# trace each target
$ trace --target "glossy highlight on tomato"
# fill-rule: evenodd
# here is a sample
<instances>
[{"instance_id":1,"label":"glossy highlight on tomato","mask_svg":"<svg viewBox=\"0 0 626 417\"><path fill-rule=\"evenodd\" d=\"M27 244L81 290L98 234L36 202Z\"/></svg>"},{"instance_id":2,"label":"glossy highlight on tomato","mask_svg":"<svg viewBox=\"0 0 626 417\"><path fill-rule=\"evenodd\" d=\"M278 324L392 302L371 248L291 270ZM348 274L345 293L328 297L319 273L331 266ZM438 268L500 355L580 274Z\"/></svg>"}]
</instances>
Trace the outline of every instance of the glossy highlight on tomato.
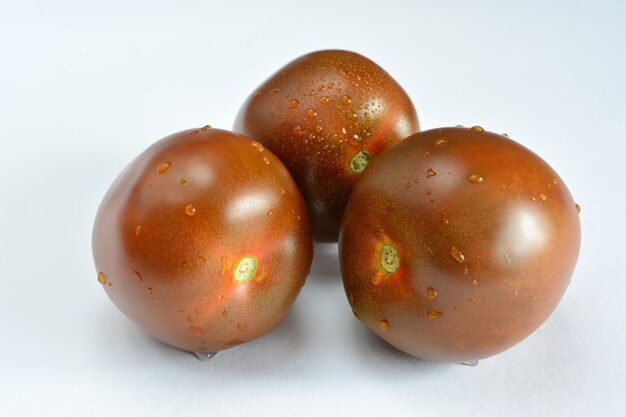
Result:
<instances>
[{"instance_id":1,"label":"glossy highlight on tomato","mask_svg":"<svg viewBox=\"0 0 626 417\"><path fill-rule=\"evenodd\" d=\"M286 168L274 155L260 144L244 136L206 126L173 134L155 143L128 165L114 182L101 203L93 230L93 251L98 280L114 303L123 313L157 339L181 349L197 352L215 352L252 340L268 332L278 324L286 314L304 283L312 262L313 238L305 202Z\"/></svg>"},{"instance_id":2,"label":"glossy highlight on tomato","mask_svg":"<svg viewBox=\"0 0 626 417\"><path fill-rule=\"evenodd\" d=\"M249 97L240 110L233 129L260 141L279 157L290 171L309 204L316 241L337 241L340 220L352 188L371 159L387 147L418 131L419 125L415 109L407 94L389 74L371 60L353 52L336 50L327 50L310 53L292 61L269 78Z\"/></svg>"},{"instance_id":3,"label":"glossy highlight on tomato","mask_svg":"<svg viewBox=\"0 0 626 417\"><path fill-rule=\"evenodd\" d=\"M520 342L544 322L555 308L567 288L579 253L580 227L578 208L563 181L549 165L534 153L507 137L475 128L442 128L415 134L385 151L372 162L354 189L346 209L339 240L341 269L346 293L355 315L373 332L395 347L413 356L436 361L470 362L496 354Z\"/></svg>"}]
</instances>

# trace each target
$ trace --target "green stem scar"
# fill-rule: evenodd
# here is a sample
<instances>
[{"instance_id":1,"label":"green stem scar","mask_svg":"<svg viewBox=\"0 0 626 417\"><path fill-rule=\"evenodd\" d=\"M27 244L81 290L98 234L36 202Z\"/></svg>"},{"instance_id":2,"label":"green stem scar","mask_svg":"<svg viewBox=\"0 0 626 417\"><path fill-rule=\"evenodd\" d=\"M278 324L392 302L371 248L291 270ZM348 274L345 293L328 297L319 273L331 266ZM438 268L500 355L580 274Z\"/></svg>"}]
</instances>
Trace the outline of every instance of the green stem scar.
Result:
<instances>
[{"instance_id":1,"label":"green stem scar","mask_svg":"<svg viewBox=\"0 0 626 417\"><path fill-rule=\"evenodd\" d=\"M234 271L233 277L235 281L240 282L247 282L253 279L257 268L257 260L253 257L242 257L238 262Z\"/></svg>"},{"instance_id":2,"label":"green stem scar","mask_svg":"<svg viewBox=\"0 0 626 417\"><path fill-rule=\"evenodd\" d=\"M389 274L393 274L399 269L400 263L400 259L397 250L394 245L388 243L383 245L380 251L379 259L380 265L384 271Z\"/></svg>"},{"instance_id":3,"label":"green stem scar","mask_svg":"<svg viewBox=\"0 0 626 417\"><path fill-rule=\"evenodd\" d=\"M370 161L371 155L367 152L363 150L360 150L353 156L349 164L351 170L356 173L360 173L366 168Z\"/></svg>"}]
</instances>

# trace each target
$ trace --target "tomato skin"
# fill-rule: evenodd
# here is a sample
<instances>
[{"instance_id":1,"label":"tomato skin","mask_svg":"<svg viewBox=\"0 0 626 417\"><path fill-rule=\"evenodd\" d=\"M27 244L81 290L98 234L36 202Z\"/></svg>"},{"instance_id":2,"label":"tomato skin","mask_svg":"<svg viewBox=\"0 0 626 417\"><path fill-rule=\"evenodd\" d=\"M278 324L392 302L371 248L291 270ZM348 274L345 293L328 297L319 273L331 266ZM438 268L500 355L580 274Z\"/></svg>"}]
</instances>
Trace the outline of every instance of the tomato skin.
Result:
<instances>
[{"instance_id":1,"label":"tomato skin","mask_svg":"<svg viewBox=\"0 0 626 417\"><path fill-rule=\"evenodd\" d=\"M555 308L568 286L580 249L580 222L575 203L563 181L545 161L513 140L475 127L434 129L413 135L385 151L372 162L353 191L345 212L339 241L341 269L346 293L355 315L373 332L395 347L413 356L435 361L466 362L492 356L520 342L544 322Z\"/></svg>"},{"instance_id":2,"label":"tomato skin","mask_svg":"<svg viewBox=\"0 0 626 417\"><path fill-rule=\"evenodd\" d=\"M157 142L132 161L115 180L101 203L94 225L92 241L94 260L100 282L110 298L123 313L157 339L184 350L202 352L222 350L259 337L274 328L286 314L303 285L312 261L313 239L306 204L286 168L270 151L246 137L226 131L207 127L176 133Z\"/></svg>"},{"instance_id":3,"label":"tomato skin","mask_svg":"<svg viewBox=\"0 0 626 417\"><path fill-rule=\"evenodd\" d=\"M401 86L376 64L363 56L348 51L329 50L310 53L292 61L269 78L249 97L240 110L233 129L260 141L279 157L290 171L308 203L312 219L315 237L319 241L336 242L341 218L351 191L367 161L389 146L420 130L414 105Z\"/></svg>"}]
</instances>

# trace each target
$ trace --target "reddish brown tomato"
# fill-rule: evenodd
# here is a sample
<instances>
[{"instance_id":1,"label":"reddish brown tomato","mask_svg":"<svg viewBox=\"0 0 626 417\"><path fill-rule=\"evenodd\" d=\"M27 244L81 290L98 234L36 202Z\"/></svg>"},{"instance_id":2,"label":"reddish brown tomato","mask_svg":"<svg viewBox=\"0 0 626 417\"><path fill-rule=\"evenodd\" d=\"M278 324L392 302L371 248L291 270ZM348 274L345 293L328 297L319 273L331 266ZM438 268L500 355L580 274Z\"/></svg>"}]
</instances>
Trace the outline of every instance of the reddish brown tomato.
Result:
<instances>
[{"instance_id":1,"label":"reddish brown tomato","mask_svg":"<svg viewBox=\"0 0 626 417\"><path fill-rule=\"evenodd\" d=\"M535 154L512 140L474 127L436 129L413 135L379 155L372 163L355 188L346 209L340 239L340 261L346 293L355 315L375 333L395 347L413 356L436 361L467 362L494 355L514 345L532 333L553 311L567 287L577 259L580 243L580 226L576 205L562 180L550 166Z\"/></svg>"},{"instance_id":2,"label":"reddish brown tomato","mask_svg":"<svg viewBox=\"0 0 626 417\"><path fill-rule=\"evenodd\" d=\"M311 265L313 238L305 202L284 165L260 144L241 135L206 127L171 135L156 143L141 154L119 175L104 198L97 215L93 233L93 251L99 281L111 299L122 312L156 338L166 343L188 351L207 352L225 349L259 337L274 328L285 315L302 287Z\"/></svg>"},{"instance_id":3,"label":"reddish brown tomato","mask_svg":"<svg viewBox=\"0 0 626 417\"><path fill-rule=\"evenodd\" d=\"M329 50L310 53L293 61L274 74L249 97L239 112L234 129L260 141L279 157L290 171L309 204L316 241L337 241L340 220L352 188L371 159L388 146L419 130L417 115L407 94L390 75L369 59L355 53L346 51Z\"/></svg>"}]
</instances>

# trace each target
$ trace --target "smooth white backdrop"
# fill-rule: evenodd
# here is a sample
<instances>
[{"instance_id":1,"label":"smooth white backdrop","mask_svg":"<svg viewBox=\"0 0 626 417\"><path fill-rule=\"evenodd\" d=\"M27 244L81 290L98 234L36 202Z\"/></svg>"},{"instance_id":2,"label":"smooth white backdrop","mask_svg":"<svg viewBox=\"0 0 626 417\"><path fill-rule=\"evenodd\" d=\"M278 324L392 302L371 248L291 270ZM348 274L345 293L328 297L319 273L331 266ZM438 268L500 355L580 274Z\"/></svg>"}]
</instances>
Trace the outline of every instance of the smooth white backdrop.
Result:
<instances>
[{"instance_id":1,"label":"smooth white backdrop","mask_svg":"<svg viewBox=\"0 0 626 417\"><path fill-rule=\"evenodd\" d=\"M624 181L626 101L626 3L622 1L497 1L367 2L202 2L106 1L0 2L0 416L167 416L198 415L311 416L428 415L451 416L626 416L626 325L625 242L626 185ZM304 53L325 48L351 49L368 56L392 74L415 100L423 129L460 124L480 124L488 130L506 133L543 157L558 171L582 207L583 245L572 283L555 313L537 332L517 346L474 367L424 362L407 356L380 342L353 318L341 286L335 245L319 246L311 275L291 313L280 327L262 339L221 353L208 363L152 340L116 310L97 283L90 247L91 226L101 197L123 166L154 141L176 131L206 124L229 129L241 103L254 88L282 65Z\"/></svg>"}]
</instances>

